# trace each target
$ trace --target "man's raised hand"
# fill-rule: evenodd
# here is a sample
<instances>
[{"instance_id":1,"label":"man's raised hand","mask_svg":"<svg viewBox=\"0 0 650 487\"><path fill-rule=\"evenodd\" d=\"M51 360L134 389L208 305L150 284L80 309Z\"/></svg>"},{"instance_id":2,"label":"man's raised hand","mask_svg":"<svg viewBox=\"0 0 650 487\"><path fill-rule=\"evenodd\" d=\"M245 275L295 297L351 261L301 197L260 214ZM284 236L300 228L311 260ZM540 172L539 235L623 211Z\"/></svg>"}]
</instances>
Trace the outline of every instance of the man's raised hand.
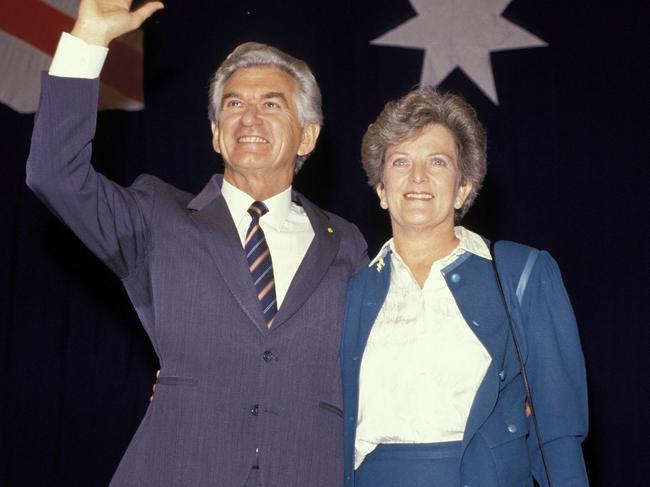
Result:
<instances>
[{"instance_id":1,"label":"man's raised hand","mask_svg":"<svg viewBox=\"0 0 650 487\"><path fill-rule=\"evenodd\" d=\"M161 1L148 1L135 10L131 11L132 0L81 0L79 7L78 16L71 34L90 44L106 46L114 39L128 32L135 30L140 27L145 20L158 10L165 8Z\"/></svg>"}]
</instances>

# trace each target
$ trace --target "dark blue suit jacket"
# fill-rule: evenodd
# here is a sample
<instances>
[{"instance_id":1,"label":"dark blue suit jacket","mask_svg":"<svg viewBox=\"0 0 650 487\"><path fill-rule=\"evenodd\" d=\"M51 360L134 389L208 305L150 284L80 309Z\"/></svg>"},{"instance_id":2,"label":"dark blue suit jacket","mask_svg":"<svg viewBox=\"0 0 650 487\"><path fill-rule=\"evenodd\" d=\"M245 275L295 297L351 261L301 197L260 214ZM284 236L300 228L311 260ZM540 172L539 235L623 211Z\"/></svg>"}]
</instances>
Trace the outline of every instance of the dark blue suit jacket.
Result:
<instances>
[{"instance_id":1,"label":"dark blue suit jacket","mask_svg":"<svg viewBox=\"0 0 650 487\"><path fill-rule=\"evenodd\" d=\"M546 454L554 487L584 487L588 485L580 444L587 433L588 414L585 369L575 318L556 263L548 253L510 242L499 242L496 246L497 261L506 296L521 344ZM472 405L463 440L460 468L462 487L532 487L532 475L542 485L547 485L531 420L525 416L525 395L504 310L500 300L490 261L467 252L442 272L465 320L489 353L492 360ZM369 334L388 291L390 282L390 256L386 256L384 266L365 267L354 276L349 283L341 353L344 394L344 453L345 487L354 487L354 447L358 409L359 369ZM519 279L531 255L536 257L524 281Z\"/></svg>"},{"instance_id":2,"label":"dark blue suit jacket","mask_svg":"<svg viewBox=\"0 0 650 487\"><path fill-rule=\"evenodd\" d=\"M36 120L27 171L27 183L51 210L72 229L87 246L119 276L160 359L161 374L155 396L110 485L140 487L241 486L257 462L263 486L333 486L342 485L342 405L338 355L346 285L350 275L366 262L365 242L357 228L341 218L320 209L296 192L293 196L309 217L315 236L293 280L271 330L267 329L237 231L220 191L220 177L214 177L196 197L151 176L141 176L130 188L123 188L95 172L90 163L92 139L95 131L98 81L44 77L40 108Z\"/></svg>"}]
</instances>

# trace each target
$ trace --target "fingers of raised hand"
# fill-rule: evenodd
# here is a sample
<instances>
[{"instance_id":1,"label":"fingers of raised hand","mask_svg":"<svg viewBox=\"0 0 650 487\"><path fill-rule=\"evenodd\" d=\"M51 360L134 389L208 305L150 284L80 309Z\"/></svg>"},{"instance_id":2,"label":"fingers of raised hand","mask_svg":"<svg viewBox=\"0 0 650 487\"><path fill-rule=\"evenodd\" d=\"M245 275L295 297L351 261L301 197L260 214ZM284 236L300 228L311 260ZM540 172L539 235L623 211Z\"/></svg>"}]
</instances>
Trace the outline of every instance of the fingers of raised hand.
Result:
<instances>
[{"instance_id":1,"label":"fingers of raised hand","mask_svg":"<svg viewBox=\"0 0 650 487\"><path fill-rule=\"evenodd\" d=\"M146 20L157 11L163 9L164 7L163 3L159 1L149 1L144 4L132 12L131 13L131 17L133 21L134 25L134 29L140 27L145 20Z\"/></svg>"},{"instance_id":2,"label":"fingers of raised hand","mask_svg":"<svg viewBox=\"0 0 650 487\"><path fill-rule=\"evenodd\" d=\"M149 1L133 11L130 11L131 1L125 0L82 0L79 7L79 13L72 34L91 44L107 46L112 40L128 32L138 29L146 19L158 10L165 8L161 1Z\"/></svg>"}]
</instances>

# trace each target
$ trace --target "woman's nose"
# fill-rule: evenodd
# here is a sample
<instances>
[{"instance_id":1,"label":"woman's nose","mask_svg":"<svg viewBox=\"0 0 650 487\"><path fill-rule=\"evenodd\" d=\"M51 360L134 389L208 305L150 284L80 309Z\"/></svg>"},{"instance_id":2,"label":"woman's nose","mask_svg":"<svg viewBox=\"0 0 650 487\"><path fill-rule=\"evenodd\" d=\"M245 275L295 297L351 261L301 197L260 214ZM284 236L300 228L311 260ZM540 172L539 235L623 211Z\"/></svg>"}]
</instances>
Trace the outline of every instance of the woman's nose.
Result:
<instances>
[{"instance_id":1,"label":"woman's nose","mask_svg":"<svg viewBox=\"0 0 650 487\"><path fill-rule=\"evenodd\" d=\"M418 183L422 182L426 180L426 169L422 164L416 163L412 165L411 174L411 181Z\"/></svg>"}]
</instances>

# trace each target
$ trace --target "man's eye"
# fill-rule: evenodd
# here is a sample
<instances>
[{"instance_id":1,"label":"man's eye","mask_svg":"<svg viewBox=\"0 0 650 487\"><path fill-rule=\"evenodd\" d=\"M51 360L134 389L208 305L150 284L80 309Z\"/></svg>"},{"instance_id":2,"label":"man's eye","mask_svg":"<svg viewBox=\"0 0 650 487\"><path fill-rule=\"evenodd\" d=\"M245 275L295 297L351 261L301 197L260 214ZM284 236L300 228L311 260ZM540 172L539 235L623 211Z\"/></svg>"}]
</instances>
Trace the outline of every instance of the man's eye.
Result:
<instances>
[{"instance_id":1,"label":"man's eye","mask_svg":"<svg viewBox=\"0 0 650 487\"><path fill-rule=\"evenodd\" d=\"M236 108L242 106L242 102L239 100L228 100L226 103L226 107L231 108Z\"/></svg>"},{"instance_id":2,"label":"man's eye","mask_svg":"<svg viewBox=\"0 0 650 487\"><path fill-rule=\"evenodd\" d=\"M277 102L271 101L267 101L263 104L266 108L275 109L280 108L280 106Z\"/></svg>"}]
</instances>

